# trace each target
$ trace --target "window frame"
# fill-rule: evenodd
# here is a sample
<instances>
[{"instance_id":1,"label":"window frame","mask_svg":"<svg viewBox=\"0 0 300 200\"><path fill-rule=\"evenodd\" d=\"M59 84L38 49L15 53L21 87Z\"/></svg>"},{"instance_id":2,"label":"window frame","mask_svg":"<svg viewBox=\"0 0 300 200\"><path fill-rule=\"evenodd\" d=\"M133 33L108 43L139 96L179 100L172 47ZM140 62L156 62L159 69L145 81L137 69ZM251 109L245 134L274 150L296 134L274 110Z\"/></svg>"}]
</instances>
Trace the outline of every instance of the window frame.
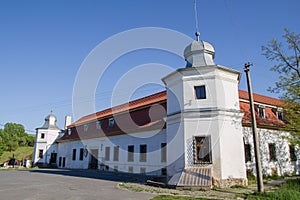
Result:
<instances>
[{"instance_id":1,"label":"window frame","mask_svg":"<svg viewBox=\"0 0 300 200\"><path fill-rule=\"evenodd\" d=\"M206 86L204 85L197 85L199 86L194 86L194 95L196 100L199 100L206 99Z\"/></svg>"},{"instance_id":2,"label":"window frame","mask_svg":"<svg viewBox=\"0 0 300 200\"><path fill-rule=\"evenodd\" d=\"M127 155L127 161L130 162L134 162L134 145L128 145L127 152L128 152ZM132 151L130 151L130 148L132 148Z\"/></svg>"},{"instance_id":3,"label":"window frame","mask_svg":"<svg viewBox=\"0 0 300 200\"><path fill-rule=\"evenodd\" d=\"M113 161L119 161L119 146L114 146L114 150Z\"/></svg>"},{"instance_id":4,"label":"window frame","mask_svg":"<svg viewBox=\"0 0 300 200\"><path fill-rule=\"evenodd\" d=\"M73 149L72 152L72 160L75 161L76 159L76 149Z\"/></svg>"},{"instance_id":5,"label":"window frame","mask_svg":"<svg viewBox=\"0 0 300 200\"><path fill-rule=\"evenodd\" d=\"M80 148L80 153L79 160L83 160L84 156L84 149L82 148Z\"/></svg>"},{"instance_id":6,"label":"window frame","mask_svg":"<svg viewBox=\"0 0 300 200\"><path fill-rule=\"evenodd\" d=\"M110 161L110 148L111 147L107 146L105 148L105 155L104 160L106 161Z\"/></svg>"},{"instance_id":7,"label":"window frame","mask_svg":"<svg viewBox=\"0 0 300 200\"><path fill-rule=\"evenodd\" d=\"M194 136L193 139L194 158L194 164L212 164L212 155L211 140L211 136ZM206 141L205 145L207 146L203 146L203 148L208 148L208 154L205 154L202 160L199 159L199 151L201 150L197 148L202 148L202 146L200 145L203 145L203 142L201 143L200 140L202 141ZM205 152L205 149L204 150ZM205 160L206 159L208 160Z\"/></svg>"},{"instance_id":8,"label":"window frame","mask_svg":"<svg viewBox=\"0 0 300 200\"><path fill-rule=\"evenodd\" d=\"M277 161L276 151L276 147L275 143L268 143L269 156L269 160L275 162L273 161Z\"/></svg>"},{"instance_id":9,"label":"window frame","mask_svg":"<svg viewBox=\"0 0 300 200\"><path fill-rule=\"evenodd\" d=\"M141 144L140 147L140 162L147 162L147 144Z\"/></svg>"}]
</instances>

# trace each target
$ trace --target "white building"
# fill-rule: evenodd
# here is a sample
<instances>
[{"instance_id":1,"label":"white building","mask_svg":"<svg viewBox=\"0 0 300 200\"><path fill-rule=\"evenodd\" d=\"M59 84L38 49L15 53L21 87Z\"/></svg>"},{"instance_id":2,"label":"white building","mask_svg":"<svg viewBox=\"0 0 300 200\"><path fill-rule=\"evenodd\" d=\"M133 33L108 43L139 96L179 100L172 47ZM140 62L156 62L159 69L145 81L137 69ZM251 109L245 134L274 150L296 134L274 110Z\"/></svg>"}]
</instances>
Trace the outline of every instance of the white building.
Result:
<instances>
[{"instance_id":1,"label":"white building","mask_svg":"<svg viewBox=\"0 0 300 200\"><path fill-rule=\"evenodd\" d=\"M194 41L185 49L184 54L187 64L185 68L179 69L165 77L161 77L167 90L109 109L105 110L83 117L66 128L63 135L59 136L60 131L53 122L57 119L53 116L47 117L44 127L37 129L34 162L55 163L61 168L72 168L110 170L133 173L145 173L151 175L166 175L169 185L180 187L209 187L213 185L224 187L232 185L247 185L246 172L255 174L254 155L251 127L249 103L247 93L238 89L241 72L215 64L213 60L214 56L214 49L211 44L203 41ZM271 175L272 173L283 174L299 173L299 153L281 136L290 134L278 130L284 125L281 108L282 102L276 99L259 95L254 95L262 156L263 173ZM42 133L49 136L42 138ZM46 155L39 158L42 153Z\"/></svg>"},{"instance_id":2,"label":"white building","mask_svg":"<svg viewBox=\"0 0 300 200\"><path fill-rule=\"evenodd\" d=\"M33 164L41 166L50 164L55 164L57 159L57 146L55 142L62 130L58 128L56 124L57 120L55 116L51 114L45 118L44 126L40 127L41 128L36 128L36 135L34 147L33 160Z\"/></svg>"}]
</instances>

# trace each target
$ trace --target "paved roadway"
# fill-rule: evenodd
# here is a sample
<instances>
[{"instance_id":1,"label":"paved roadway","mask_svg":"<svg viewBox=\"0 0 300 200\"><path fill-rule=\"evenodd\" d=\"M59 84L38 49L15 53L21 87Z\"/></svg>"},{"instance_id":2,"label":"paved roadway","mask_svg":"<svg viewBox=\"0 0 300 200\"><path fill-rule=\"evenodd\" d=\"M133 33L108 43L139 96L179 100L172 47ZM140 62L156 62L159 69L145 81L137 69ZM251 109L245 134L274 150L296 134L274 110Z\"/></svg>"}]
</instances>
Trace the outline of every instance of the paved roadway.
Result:
<instances>
[{"instance_id":1,"label":"paved roadway","mask_svg":"<svg viewBox=\"0 0 300 200\"><path fill-rule=\"evenodd\" d=\"M156 195L153 194L137 192L120 189L117 186L118 183L128 180L128 177L120 176L114 173L105 173L101 175L99 171L79 170L63 170L53 169L49 170L34 170L28 171L6 170L0 170L0 199L7 200L54 200L58 199L83 200L83 199L90 200L115 200L120 199L124 200L135 199L143 200L150 199ZM131 176L132 180L128 181L139 181Z\"/></svg>"}]
</instances>

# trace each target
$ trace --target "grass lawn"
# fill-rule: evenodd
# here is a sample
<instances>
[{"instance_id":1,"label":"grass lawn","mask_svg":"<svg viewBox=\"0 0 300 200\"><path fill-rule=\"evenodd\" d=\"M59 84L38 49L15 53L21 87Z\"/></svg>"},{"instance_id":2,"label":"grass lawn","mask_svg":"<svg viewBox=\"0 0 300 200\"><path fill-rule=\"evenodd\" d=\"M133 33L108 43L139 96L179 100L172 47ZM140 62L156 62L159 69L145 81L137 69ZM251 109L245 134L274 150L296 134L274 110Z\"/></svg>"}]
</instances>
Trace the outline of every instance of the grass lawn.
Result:
<instances>
[{"instance_id":1,"label":"grass lawn","mask_svg":"<svg viewBox=\"0 0 300 200\"><path fill-rule=\"evenodd\" d=\"M293 179L289 180L282 185L282 187L277 190L273 192L265 192L261 194L259 193L250 194L246 196L248 198L246 199L261 200L274 200L272 199L281 200L299 200L300 198L300 178L296 178L298 179Z\"/></svg>"},{"instance_id":2,"label":"grass lawn","mask_svg":"<svg viewBox=\"0 0 300 200\"><path fill-rule=\"evenodd\" d=\"M196 198L183 196L179 196L165 195L160 195L158 196L157 196L151 199L152 200L205 200L207 199L200 198Z\"/></svg>"},{"instance_id":3,"label":"grass lawn","mask_svg":"<svg viewBox=\"0 0 300 200\"><path fill-rule=\"evenodd\" d=\"M16 150L11 152L7 151L3 152L3 153L0 158L0 164L1 164L10 159L13 155L14 154L15 159L21 160L25 157L28 156L32 157L31 156L33 153L33 149L35 148L31 147L20 147Z\"/></svg>"}]
</instances>

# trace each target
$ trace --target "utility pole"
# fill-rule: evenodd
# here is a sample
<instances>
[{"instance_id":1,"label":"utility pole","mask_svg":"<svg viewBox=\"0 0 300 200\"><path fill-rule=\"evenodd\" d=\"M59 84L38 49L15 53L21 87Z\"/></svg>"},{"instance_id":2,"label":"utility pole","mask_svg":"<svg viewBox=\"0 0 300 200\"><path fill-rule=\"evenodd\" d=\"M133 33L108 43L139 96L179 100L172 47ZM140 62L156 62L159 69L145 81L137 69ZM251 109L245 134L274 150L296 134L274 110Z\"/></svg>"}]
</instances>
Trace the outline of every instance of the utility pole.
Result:
<instances>
[{"instance_id":1,"label":"utility pole","mask_svg":"<svg viewBox=\"0 0 300 200\"><path fill-rule=\"evenodd\" d=\"M251 112L252 126L253 138L254 146L255 160L256 166L257 182L258 192L263 192L264 190L263 182L262 171L260 155L259 144L259 140L257 132L256 120L255 115L254 104L253 97L252 88L250 76L250 70L249 68L251 64L246 62L244 70L246 74L248 91L249 95L250 106Z\"/></svg>"}]
</instances>

